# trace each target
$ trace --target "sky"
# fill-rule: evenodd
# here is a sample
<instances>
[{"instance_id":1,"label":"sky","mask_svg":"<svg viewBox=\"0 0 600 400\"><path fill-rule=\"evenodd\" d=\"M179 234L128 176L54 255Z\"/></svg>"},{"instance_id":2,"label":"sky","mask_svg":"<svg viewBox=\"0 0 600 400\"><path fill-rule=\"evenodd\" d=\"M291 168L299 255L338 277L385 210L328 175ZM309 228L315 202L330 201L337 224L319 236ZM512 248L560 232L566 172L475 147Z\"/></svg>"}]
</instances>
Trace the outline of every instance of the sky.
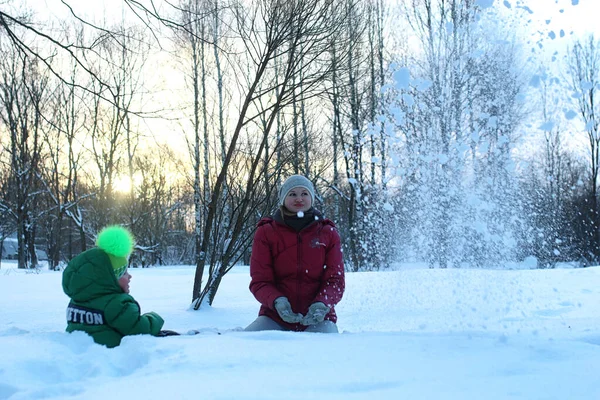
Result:
<instances>
[{"instance_id":1,"label":"sky","mask_svg":"<svg viewBox=\"0 0 600 400\"><path fill-rule=\"evenodd\" d=\"M391 271L346 273L347 291L336 309L340 334L319 334L284 332L245 332L239 331L256 317L259 306L248 290L249 276L248 266L238 266L225 276L213 306L196 311L188 310L195 268L183 266L132 269L131 293L140 304L143 312L156 311L166 320L164 328L184 332L198 328L201 334L162 338L145 335L126 337L120 346L111 350L96 344L84 333L65 333L65 311L68 300L61 290L61 273L42 270L32 274L17 270L11 262L3 260L0 269L0 399L132 400L199 399L305 399L518 400L600 400L600 267L576 269L530 270L531 264L510 265L513 269L430 269L402 264Z\"/></svg>"},{"instance_id":2,"label":"sky","mask_svg":"<svg viewBox=\"0 0 600 400\"><path fill-rule=\"evenodd\" d=\"M581 38L590 33L596 32L600 38L600 26L597 22L597 17L600 13L600 1L594 0L475 0L483 8L500 10L504 14L517 18L519 22L515 29L521 30L526 42L525 47L533 59L533 64L550 61L555 51L563 53L574 38ZM42 16L53 15L60 17L68 16L70 12L62 1L71 5L77 14L98 24L111 25L101 21L112 21L121 19L124 12L132 18L130 10L123 0L78 1L68 0L22 0L35 7ZM173 104L164 107L176 107L182 96L178 91L186 91L179 72L175 72L176 65L165 65L166 61L161 58L150 63L154 65L162 65L157 74L147 80L156 88L166 86L170 90L174 89L176 94L163 92L159 95L162 100L169 98ZM143 130L150 130L158 137L162 138L166 136L173 138L174 130L181 142L179 147L185 148L183 140L183 126L175 126L169 122L153 120L143 126ZM150 6L151 2L160 10L173 10L164 0L141 0L142 4ZM387 0L391 3L404 0Z\"/></svg>"},{"instance_id":3,"label":"sky","mask_svg":"<svg viewBox=\"0 0 600 400\"><path fill-rule=\"evenodd\" d=\"M522 23L521 27L531 53L534 57L534 62L552 62L552 60L559 60L575 40L583 40L593 33L600 39L600 29L596 16L600 14L600 2L593 0L507 0L503 3L511 2L511 7L502 6L510 13L518 16ZM496 0L495 4L501 1Z\"/></svg>"},{"instance_id":4,"label":"sky","mask_svg":"<svg viewBox=\"0 0 600 400\"><path fill-rule=\"evenodd\" d=\"M560 29L564 30L566 35L573 33L575 35L584 35L588 33L600 33L600 28L597 22L597 17L600 11L600 2L593 0L506 0L511 3L514 9L521 7L528 7L532 12L531 14L523 8L521 9L530 15L533 21L537 23L540 28L544 27L548 28L556 33L557 37L560 37ZM502 1L494 0L499 5Z\"/></svg>"},{"instance_id":5,"label":"sky","mask_svg":"<svg viewBox=\"0 0 600 400\"><path fill-rule=\"evenodd\" d=\"M600 13L600 2L593 0L476 0L477 4L484 8L497 8L504 12L517 17L536 40L540 38L549 39L560 46L562 42L566 42L574 36L579 37L592 33L600 34L600 27L597 22L597 17ZM132 16L128 6L121 0L76 1L70 0L23 0L44 15L53 15L59 17L69 16L70 12L62 1L70 5L78 15L92 19L96 22L107 20L118 20L125 14ZM149 6L154 3L158 10L169 11L173 9L163 0L143 0L139 3ZM387 0L391 3L404 0Z\"/></svg>"},{"instance_id":6,"label":"sky","mask_svg":"<svg viewBox=\"0 0 600 400\"><path fill-rule=\"evenodd\" d=\"M597 23L597 16L600 9L600 3L595 0L476 0L476 3L483 7L502 7L513 10L521 10L526 11L526 7L532 11L531 16L543 23L549 19L554 26L567 30L581 31L586 30L598 30ZM105 13L118 16L124 3L123 0L103 0L82 2L70 0L64 0L76 10L92 15L101 15ZM50 12L57 13L66 8L60 0L28 0L33 4L43 4ZM162 0L154 0L154 4L160 6L165 2ZM142 0L141 4L150 5L151 0Z\"/></svg>"}]
</instances>

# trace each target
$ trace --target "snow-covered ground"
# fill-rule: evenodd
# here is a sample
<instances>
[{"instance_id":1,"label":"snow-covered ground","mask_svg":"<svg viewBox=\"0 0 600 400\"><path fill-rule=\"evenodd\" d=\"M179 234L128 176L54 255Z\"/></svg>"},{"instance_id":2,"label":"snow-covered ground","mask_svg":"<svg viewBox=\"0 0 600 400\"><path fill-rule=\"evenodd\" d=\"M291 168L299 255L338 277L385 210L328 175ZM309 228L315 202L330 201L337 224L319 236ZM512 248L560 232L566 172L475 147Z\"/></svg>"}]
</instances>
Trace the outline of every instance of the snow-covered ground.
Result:
<instances>
[{"instance_id":1,"label":"snow-covered ground","mask_svg":"<svg viewBox=\"0 0 600 400\"><path fill-rule=\"evenodd\" d=\"M255 318L259 306L248 290L248 267L237 267L225 277L213 307L190 312L189 308L194 269L190 266L133 269L132 292L145 311L155 310L166 319L165 329L184 331L194 328L204 330L200 335L160 338L146 336L126 337L120 347L111 350L95 344L86 334L65 334L65 310L68 300L61 290L61 274L56 272L25 273L4 260L0 270L0 399L204 399L412 399L486 399L573 399L600 400L600 268L540 270L409 269L385 272L347 273L347 291L338 308L340 335L279 332L237 332Z\"/></svg>"}]
</instances>

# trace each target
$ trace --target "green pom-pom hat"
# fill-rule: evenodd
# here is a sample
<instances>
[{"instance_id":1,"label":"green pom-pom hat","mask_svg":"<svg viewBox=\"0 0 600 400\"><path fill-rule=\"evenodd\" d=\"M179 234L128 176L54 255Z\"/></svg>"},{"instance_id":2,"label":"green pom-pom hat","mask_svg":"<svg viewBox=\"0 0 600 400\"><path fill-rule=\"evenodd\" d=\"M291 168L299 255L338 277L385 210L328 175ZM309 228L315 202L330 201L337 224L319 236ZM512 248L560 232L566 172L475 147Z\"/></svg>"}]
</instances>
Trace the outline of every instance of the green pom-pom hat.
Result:
<instances>
[{"instance_id":1,"label":"green pom-pom hat","mask_svg":"<svg viewBox=\"0 0 600 400\"><path fill-rule=\"evenodd\" d=\"M119 226L107 226L99 233L95 244L101 249L106 252L110 260L117 279L123 276L127 269L128 259L134 248L134 238L130 231L123 227Z\"/></svg>"}]
</instances>

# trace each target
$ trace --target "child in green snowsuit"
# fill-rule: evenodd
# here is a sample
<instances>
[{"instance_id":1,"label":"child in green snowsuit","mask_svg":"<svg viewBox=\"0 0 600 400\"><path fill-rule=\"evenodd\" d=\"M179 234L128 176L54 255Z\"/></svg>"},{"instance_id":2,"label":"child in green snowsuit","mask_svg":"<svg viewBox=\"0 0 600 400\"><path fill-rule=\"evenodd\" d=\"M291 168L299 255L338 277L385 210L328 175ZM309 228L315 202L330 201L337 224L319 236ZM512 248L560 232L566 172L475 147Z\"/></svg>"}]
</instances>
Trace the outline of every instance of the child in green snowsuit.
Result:
<instances>
[{"instance_id":1,"label":"child in green snowsuit","mask_svg":"<svg viewBox=\"0 0 600 400\"><path fill-rule=\"evenodd\" d=\"M131 278L127 270L128 259L133 250L134 242L132 234L125 228L118 226L110 226L101 231L96 240L97 247L83 252L71 260L63 273L62 287L71 300L67 308L67 332L83 331L92 336L95 342L111 348L119 345L123 336L141 334L160 335L164 320L157 314L153 312L141 314L140 306L129 293L129 282Z\"/></svg>"}]
</instances>

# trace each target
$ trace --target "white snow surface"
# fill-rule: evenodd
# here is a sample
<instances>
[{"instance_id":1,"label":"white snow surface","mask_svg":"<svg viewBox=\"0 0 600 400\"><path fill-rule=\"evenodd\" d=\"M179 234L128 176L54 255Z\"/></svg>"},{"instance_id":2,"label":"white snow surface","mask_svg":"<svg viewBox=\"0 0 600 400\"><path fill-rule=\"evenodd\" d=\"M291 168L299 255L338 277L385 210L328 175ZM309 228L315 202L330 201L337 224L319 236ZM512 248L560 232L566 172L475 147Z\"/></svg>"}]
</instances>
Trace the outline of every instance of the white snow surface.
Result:
<instances>
[{"instance_id":1,"label":"white snow surface","mask_svg":"<svg viewBox=\"0 0 600 400\"><path fill-rule=\"evenodd\" d=\"M370 399L489 399L600 400L600 268L539 270L515 269L443 269L399 268L395 271L346 273L347 291L337 309L341 334L322 334L265 331L248 333L238 330L255 319L259 306L248 289L248 266L237 267L225 276L213 306L196 311L189 309L194 270L190 265L130 270L132 293L144 311L157 311L166 321L164 328L181 331L200 329L200 335L157 338L145 335L124 338L122 345L111 350L96 344L84 333L65 333L65 311L68 299L61 290L61 272L26 273L3 261L0 272L0 399L162 399Z\"/></svg>"}]
</instances>

